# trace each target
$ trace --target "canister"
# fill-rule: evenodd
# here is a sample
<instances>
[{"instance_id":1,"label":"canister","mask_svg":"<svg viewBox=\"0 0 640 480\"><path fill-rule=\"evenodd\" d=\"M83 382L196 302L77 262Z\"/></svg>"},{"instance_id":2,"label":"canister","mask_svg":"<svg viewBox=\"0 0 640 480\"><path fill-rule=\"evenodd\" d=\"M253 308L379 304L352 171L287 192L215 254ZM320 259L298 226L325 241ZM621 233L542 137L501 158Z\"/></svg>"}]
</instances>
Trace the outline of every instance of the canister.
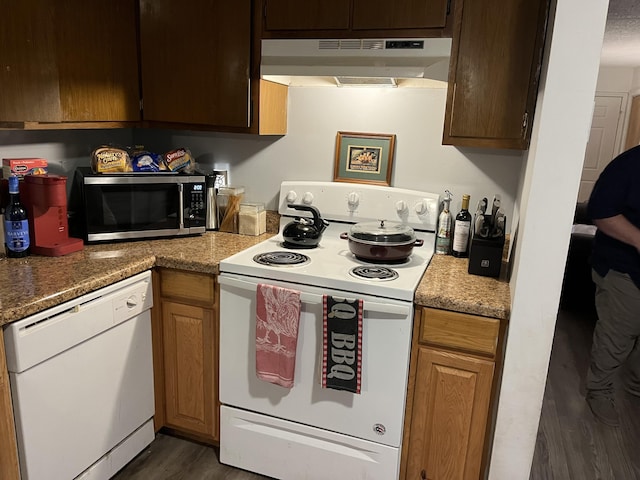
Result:
<instances>
[{"instance_id":1,"label":"canister","mask_svg":"<svg viewBox=\"0 0 640 480\"><path fill-rule=\"evenodd\" d=\"M263 203L243 203L240 205L239 216L239 233L245 235L251 235L256 236L266 232L266 212Z\"/></svg>"},{"instance_id":2,"label":"canister","mask_svg":"<svg viewBox=\"0 0 640 480\"><path fill-rule=\"evenodd\" d=\"M219 231L233 233L238 233L238 225L240 205L245 191L244 187L235 186L219 187L217 198L219 225Z\"/></svg>"}]
</instances>

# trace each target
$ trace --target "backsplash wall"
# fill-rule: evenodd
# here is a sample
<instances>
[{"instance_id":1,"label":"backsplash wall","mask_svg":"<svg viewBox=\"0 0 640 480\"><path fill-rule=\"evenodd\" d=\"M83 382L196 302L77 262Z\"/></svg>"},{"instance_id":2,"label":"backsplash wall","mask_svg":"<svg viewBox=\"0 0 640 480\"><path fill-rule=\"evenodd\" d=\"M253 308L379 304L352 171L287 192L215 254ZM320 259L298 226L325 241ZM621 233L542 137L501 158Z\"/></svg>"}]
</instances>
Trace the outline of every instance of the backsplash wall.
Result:
<instances>
[{"instance_id":1,"label":"backsplash wall","mask_svg":"<svg viewBox=\"0 0 640 480\"><path fill-rule=\"evenodd\" d=\"M135 129L107 130L0 131L0 157L43 157L49 161L51 173L72 176L75 166L88 165L91 151L100 144L109 143L123 145L142 144L153 151L162 152L181 146L190 148L198 163L206 168L224 168L230 171L230 183L246 186L246 201L264 201L269 209L276 209L280 182L284 180L313 180L332 181L337 131L396 134L396 149L393 165L392 186L443 193L446 188L453 192L452 211L459 211L462 193L471 194L471 208L475 209L479 198L497 193L502 196L503 207L508 219L507 230L511 230L514 200L523 163L522 152L449 147L441 145L446 95L446 89L400 88L388 89L374 88L292 87L289 91L288 132L286 136L261 137L253 135Z\"/></svg>"},{"instance_id":2,"label":"backsplash wall","mask_svg":"<svg viewBox=\"0 0 640 480\"><path fill-rule=\"evenodd\" d=\"M189 147L200 165L229 169L231 184L246 186L246 200L266 202L269 209L277 209L277 197L281 180L314 180L331 181L333 177L336 135L338 131L396 134L396 150L393 165L392 186L441 193L448 189L453 192L452 211L460 208L462 194L469 193L473 210L480 197L501 194L506 215L511 219L522 164L522 152L449 147L441 145L447 89L405 88L289 87L288 132L286 136L267 137L158 130L134 130L135 142L161 151L181 146Z\"/></svg>"}]
</instances>

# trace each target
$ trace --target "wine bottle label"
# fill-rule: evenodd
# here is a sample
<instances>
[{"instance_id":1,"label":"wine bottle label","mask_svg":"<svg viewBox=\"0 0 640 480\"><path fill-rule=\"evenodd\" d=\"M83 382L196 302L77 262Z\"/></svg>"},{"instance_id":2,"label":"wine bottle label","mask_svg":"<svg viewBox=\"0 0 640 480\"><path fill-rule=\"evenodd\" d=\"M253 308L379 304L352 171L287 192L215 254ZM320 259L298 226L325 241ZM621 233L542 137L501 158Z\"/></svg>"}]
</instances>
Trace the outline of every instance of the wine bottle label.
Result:
<instances>
[{"instance_id":1,"label":"wine bottle label","mask_svg":"<svg viewBox=\"0 0 640 480\"><path fill-rule=\"evenodd\" d=\"M449 250L451 241L449 237L443 237L438 236L436 237L435 252L437 254L449 254Z\"/></svg>"},{"instance_id":2,"label":"wine bottle label","mask_svg":"<svg viewBox=\"0 0 640 480\"><path fill-rule=\"evenodd\" d=\"M454 227L453 250L457 252L464 252L467 250L470 228L470 222L466 221L460 221L456 220Z\"/></svg>"},{"instance_id":3,"label":"wine bottle label","mask_svg":"<svg viewBox=\"0 0 640 480\"><path fill-rule=\"evenodd\" d=\"M22 252L28 249L30 245L29 230L28 220L5 220L4 222L5 236L5 242L9 250L16 252Z\"/></svg>"}]
</instances>

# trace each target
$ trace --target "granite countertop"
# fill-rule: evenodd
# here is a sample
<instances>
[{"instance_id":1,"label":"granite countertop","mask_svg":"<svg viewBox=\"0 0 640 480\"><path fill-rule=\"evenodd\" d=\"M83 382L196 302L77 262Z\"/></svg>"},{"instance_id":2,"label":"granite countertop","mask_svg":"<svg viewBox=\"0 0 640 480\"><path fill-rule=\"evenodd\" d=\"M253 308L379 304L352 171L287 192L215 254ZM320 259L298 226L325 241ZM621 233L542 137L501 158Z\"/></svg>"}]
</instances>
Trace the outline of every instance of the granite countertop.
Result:
<instances>
[{"instance_id":1,"label":"granite countertop","mask_svg":"<svg viewBox=\"0 0 640 480\"><path fill-rule=\"evenodd\" d=\"M486 277L468 274L468 259L444 255L434 255L426 272L416 291L414 299L416 304L431 307L507 320L510 315L510 307L511 303L509 283L505 280L506 272L506 265L504 261L500 278Z\"/></svg>"},{"instance_id":2,"label":"granite countertop","mask_svg":"<svg viewBox=\"0 0 640 480\"><path fill-rule=\"evenodd\" d=\"M174 268L217 274L220 260L268 238L273 234L250 236L216 232L208 232L199 236L158 240L115 243L95 245L85 245L83 250L63 256L53 257L34 255L20 259L0 258L0 326L46 309L149 269L155 266Z\"/></svg>"},{"instance_id":3,"label":"granite countertop","mask_svg":"<svg viewBox=\"0 0 640 480\"><path fill-rule=\"evenodd\" d=\"M94 245L86 245L82 251L59 257L50 257L34 255L21 259L0 258L0 326L65 302L156 266L217 274L220 260L268 238L273 234L269 233L254 237L220 232L208 232L200 236ZM415 301L420 305L503 319L508 319L510 311L510 291L507 281L492 278L475 276L467 273L468 260L435 254L416 292Z\"/></svg>"}]
</instances>

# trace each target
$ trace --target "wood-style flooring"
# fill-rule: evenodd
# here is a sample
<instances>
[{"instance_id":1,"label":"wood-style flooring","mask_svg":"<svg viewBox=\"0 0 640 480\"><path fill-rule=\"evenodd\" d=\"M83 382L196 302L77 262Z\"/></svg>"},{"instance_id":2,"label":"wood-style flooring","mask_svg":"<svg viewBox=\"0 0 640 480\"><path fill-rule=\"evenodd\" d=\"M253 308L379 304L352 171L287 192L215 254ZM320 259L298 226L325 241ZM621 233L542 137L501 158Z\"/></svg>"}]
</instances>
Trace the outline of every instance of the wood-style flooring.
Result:
<instances>
[{"instance_id":1,"label":"wood-style flooring","mask_svg":"<svg viewBox=\"0 0 640 480\"><path fill-rule=\"evenodd\" d=\"M585 376L589 359L592 333L595 320L593 313L561 310L558 317L535 453L530 480L640 480L640 400L619 389L617 400L623 424L617 429L599 423L593 416L584 400ZM218 460L218 449L159 433L154 442L115 476L114 480L264 480L264 477L220 464Z\"/></svg>"},{"instance_id":2,"label":"wood-style flooring","mask_svg":"<svg viewBox=\"0 0 640 480\"><path fill-rule=\"evenodd\" d=\"M254 480L266 480L266 477L230 467L219 463L218 458L219 449L183 439L159 433L153 442L118 473L112 480Z\"/></svg>"},{"instance_id":3,"label":"wood-style flooring","mask_svg":"<svg viewBox=\"0 0 640 480\"><path fill-rule=\"evenodd\" d=\"M629 395L622 388L622 378L618 380L616 400L621 419L621 426L617 428L606 426L595 419L585 400L585 379L589 361L595 315L592 311L573 311L561 310L558 316L536 445L530 480L640 480L640 398Z\"/></svg>"}]
</instances>

